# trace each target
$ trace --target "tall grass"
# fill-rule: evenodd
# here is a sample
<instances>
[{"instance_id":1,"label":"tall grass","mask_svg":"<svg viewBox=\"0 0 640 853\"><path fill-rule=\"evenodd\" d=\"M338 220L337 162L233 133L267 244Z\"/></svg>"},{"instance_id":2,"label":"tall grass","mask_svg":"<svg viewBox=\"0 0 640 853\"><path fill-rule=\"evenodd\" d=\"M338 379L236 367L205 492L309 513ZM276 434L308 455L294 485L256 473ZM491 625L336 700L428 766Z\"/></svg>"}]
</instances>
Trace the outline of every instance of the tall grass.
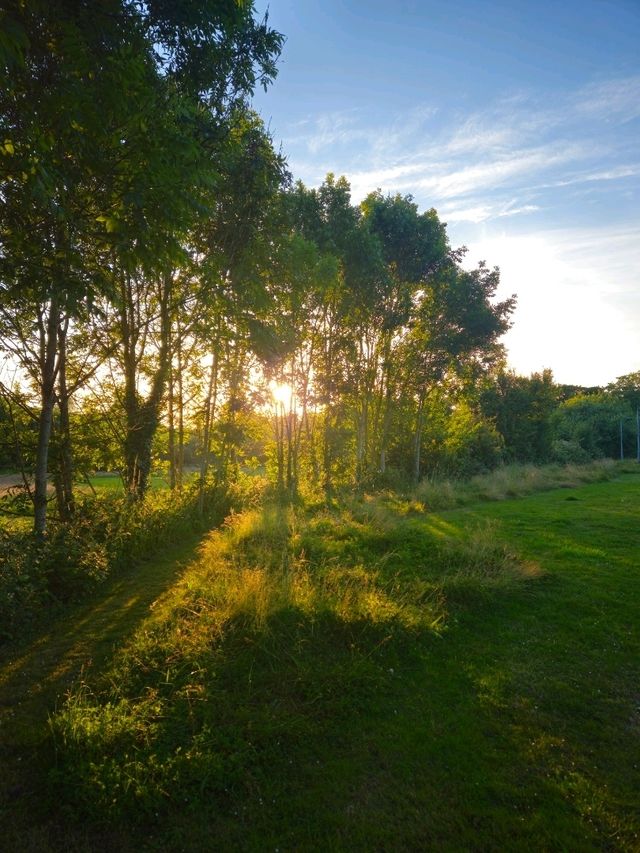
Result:
<instances>
[{"instance_id":1,"label":"tall grass","mask_svg":"<svg viewBox=\"0 0 640 853\"><path fill-rule=\"evenodd\" d=\"M574 488L587 483L600 482L613 478L620 470L620 466L612 460L600 460L584 465L573 464L540 466L516 464L502 467L488 474L479 475L465 481L426 479L408 493L408 497L423 504L427 510L442 510L486 500L492 501L524 496L534 492L560 488Z\"/></svg>"}]
</instances>

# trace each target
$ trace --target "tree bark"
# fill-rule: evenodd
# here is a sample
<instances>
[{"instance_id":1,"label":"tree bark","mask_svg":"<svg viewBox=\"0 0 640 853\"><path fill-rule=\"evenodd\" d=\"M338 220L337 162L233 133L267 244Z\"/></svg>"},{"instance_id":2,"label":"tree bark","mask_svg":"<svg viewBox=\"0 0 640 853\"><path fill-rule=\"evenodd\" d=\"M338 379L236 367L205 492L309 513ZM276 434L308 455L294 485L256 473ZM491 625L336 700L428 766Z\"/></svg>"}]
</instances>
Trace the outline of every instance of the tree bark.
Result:
<instances>
[{"instance_id":1,"label":"tree bark","mask_svg":"<svg viewBox=\"0 0 640 853\"><path fill-rule=\"evenodd\" d=\"M59 413L58 432L58 449L56 486L58 507L62 521L69 521L75 513L75 504L73 492L73 459L71 441L69 402L70 396L67 384L67 335L69 323L67 319L64 323L60 323L58 330L58 383L57 400Z\"/></svg>"},{"instance_id":2,"label":"tree bark","mask_svg":"<svg viewBox=\"0 0 640 853\"><path fill-rule=\"evenodd\" d=\"M422 433L424 413L424 392L421 392L416 419L416 427L414 437L414 448L413 477L414 483L417 485L420 479L421 469L421 451Z\"/></svg>"},{"instance_id":3,"label":"tree bark","mask_svg":"<svg viewBox=\"0 0 640 853\"><path fill-rule=\"evenodd\" d=\"M38 437L34 475L34 534L41 539L45 535L47 516L47 475L49 448L52 429L56 375L57 370L56 357L60 319L58 302L54 292L49 303L49 312L46 322L42 312L39 317L41 374L41 408L38 423Z\"/></svg>"},{"instance_id":4,"label":"tree bark","mask_svg":"<svg viewBox=\"0 0 640 853\"><path fill-rule=\"evenodd\" d=\"M121 318L121 325L124 348L125 404L127 424L127 434L125 442L126 482L130 500L143 500L148 488L152 455L152 442L159 423L161 405L169 376L171 318L170 313L170 301L172 278L170 270L164 276L159 288L160 326L160 345L158 355L158 364L151 382L151 388L146 400L141 400L136 387L137 371L136 339L138 334L135 324L133 300L130 284L126 285L126 298Z\"/></svg>"}]
</instances>

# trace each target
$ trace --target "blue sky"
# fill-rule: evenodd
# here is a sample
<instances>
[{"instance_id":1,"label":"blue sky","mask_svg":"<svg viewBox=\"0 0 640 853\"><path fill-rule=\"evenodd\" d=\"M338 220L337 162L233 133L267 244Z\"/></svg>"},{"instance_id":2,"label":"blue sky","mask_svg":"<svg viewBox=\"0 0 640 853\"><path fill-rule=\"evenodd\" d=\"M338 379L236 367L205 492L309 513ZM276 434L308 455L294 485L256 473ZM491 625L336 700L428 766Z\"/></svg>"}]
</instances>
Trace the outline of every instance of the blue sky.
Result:
<instances>
[{"instance_id":1,"label":"blue sky","mask_svg":"<svg viewBox=\"0 0 640 853\"><path fill-rule=\"evenodd\" d=\"M275 84L254 102L287 156L293 176L315 187L329 171L349 177L355 202L374 189L412 194L422 210L434 206L447 224L452 245L467 244L469 265L481 259L502 269L502 294L519 294L514 326L505 339L511 366L523 374L549 366L560 383L605 384L619 375L640 369L640 0L521 2L401 0L394 3L372 0L270 0L270 23L287 37Z\"/></svg>"}]
</instances>

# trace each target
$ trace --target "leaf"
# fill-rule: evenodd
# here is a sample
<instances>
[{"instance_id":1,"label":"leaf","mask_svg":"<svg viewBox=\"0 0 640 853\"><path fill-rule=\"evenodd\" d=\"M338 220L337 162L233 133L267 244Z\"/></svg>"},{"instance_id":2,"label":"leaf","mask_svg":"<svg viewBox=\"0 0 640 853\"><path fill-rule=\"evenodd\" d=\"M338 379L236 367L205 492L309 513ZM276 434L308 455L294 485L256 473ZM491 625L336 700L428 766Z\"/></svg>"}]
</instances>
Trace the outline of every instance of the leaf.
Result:
<instances>
[{"instance_id":1,"label":"leaf","mask_svg":"<svg viewBox=\"0 0 640 853\"><path fill-rule=\"evenodd\" d=\"M3 149L4 154L15 155L15 148L11 140L5 139Z\"/></svg>"}]
</instances>

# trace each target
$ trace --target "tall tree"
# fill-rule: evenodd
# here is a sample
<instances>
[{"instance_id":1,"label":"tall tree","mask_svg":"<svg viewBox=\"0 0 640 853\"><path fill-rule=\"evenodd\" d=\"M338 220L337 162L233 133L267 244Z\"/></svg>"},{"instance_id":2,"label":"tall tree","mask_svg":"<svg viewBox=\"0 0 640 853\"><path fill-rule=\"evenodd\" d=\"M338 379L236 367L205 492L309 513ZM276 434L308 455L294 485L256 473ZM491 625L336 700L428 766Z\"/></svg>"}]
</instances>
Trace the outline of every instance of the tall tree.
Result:
<instances>
[{"instance_id":1,"label":"tall tree","mask_svg":"<svg viewBox=\"0 0 640 853\"><path fill-rule=\"evenodd\" d=\"M409 390L415 402L415 420L412 473L415 481L420 480L422 437L428 394L435 387L472 366L481 369L493 364L503 353L498 340L509 327L509 318L515 306L515 296L497 303L493 302L499 282L499 269L488 269L483 262L473 271L465 271L453 260L440 269L429 285L421 290L409 333L406 338L404 357L407 361Z\"/></svg>"}]
</instances>

